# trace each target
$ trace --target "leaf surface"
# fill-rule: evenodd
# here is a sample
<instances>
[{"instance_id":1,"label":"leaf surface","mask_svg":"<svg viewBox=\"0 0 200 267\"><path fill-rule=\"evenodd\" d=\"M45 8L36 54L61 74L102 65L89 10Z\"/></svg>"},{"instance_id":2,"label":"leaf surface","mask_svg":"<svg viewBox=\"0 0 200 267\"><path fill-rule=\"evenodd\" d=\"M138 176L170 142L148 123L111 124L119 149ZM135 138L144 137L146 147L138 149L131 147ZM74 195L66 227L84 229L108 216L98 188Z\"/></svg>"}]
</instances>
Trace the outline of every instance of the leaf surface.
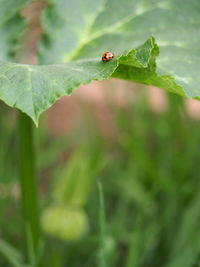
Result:
<instances>
[{"instance_id":1,"label":"leaf surface","mask_svg":"<svg viewBox=\"0 0 200 267\"><path fill-rule=\"evenodd\" d=\"M199 44L200 38L200 0L124 0L88 0L83 2L79 0L70 1L58 0L44 13L43 20L43 24L46 31L46 37L47 43L41 43L41 63L64 62L80 58L96 57L106 51L111 51L118 55L125 51L140 46L151 35L155 37L160 50L160 54L157 60L157 74L166 75L166 82L160 81L156 77L152 80L152 84L186 96L192 98L200 96L200 48ZM169 81L170 77L174 78L174 86ZM136 81L143 83L143 78L138 78ZM176 82L182 89L178 88Z\"/></svg>"},{"instance_id":2,"label":"leaf surface","mask_svg":"<svg viewBox=\"0 0 200 267\"><path fill-rule=\"evenodd\" d=\"M200 34L200 0L187 1L177 0L123 0L96 0L53 0L42 16L42 22L44 33L39 50L39 61L41 65L34 66L5 62L6 49L2 50L0 68L0 98L9 105L18 108L30 116L37 125L40 114L51 106L61 95L68 95L82 84L86 84L94 80L102 80L113 77L135 81L139 83L153 85L181 95L193 98L200 98L200 50L199 46ZM108 63L101 63L101 55L106 51L112 51L118 56ZM0 45L6 47L6 38L0 38ZM157 44L155 44L154 38L149 36L154 36ZM7 32L3 31L5 36Z\"/></svg>"},{"instance_id":3,"label":"leaf surface","mask_svg":"<svg viewBox=\"0 0 200 267\"><path fill-rule=\"evenodd\" d=\"M59 98L64 95L70 95L74 89L79 87L82 84L87 84L93 80L105 80L112 76L118 75L117 71L120 66L126 67L126 64L130 64L127 66L134 69L139 69L143 72L149 69L149 73L155 62L154 50L158 49L154 41L154 37L150 37L140 48L126 52L109 62L103 63L100 58L84 59L66 63L67 64L47 65L31 65L0 62L0 98L9 105L20 109L31 117L37 125L40 114L51 106Z\"/></svg>"}]
</instances>

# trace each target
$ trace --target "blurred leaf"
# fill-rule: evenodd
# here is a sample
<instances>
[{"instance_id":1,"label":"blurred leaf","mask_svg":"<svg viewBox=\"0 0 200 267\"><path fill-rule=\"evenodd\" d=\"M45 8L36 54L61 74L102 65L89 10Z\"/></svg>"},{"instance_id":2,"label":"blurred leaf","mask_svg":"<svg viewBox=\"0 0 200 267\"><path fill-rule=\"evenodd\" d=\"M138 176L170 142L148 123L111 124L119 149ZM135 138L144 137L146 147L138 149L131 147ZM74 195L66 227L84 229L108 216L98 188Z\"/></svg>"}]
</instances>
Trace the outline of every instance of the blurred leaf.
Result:
<instances>
[{"instance_id":1,"label":"blurred leaf","mask_svg":"<svg viewBox=\"0 0 200 267\"><path fill-rule=\"evenodd\" d=\"M142 266L146 262L151 262L151 258L153 254L153 252L157 244L160 228L155 222L155 220L149 220L148 223L148 227L145 227L145 222L142 223L142 217L138 218L137 216L137 220L138 220L134 226L130 235L130 241L128 253L125 267L137 267Z\"/></svg>"},{"instance_id":2,"label":"blurred leaf","mask_svg":"<svg viewBox=\"0 0 200 267\"><path fill-rule=\"evenodd\" d=\"M18 250L2 239L0 239L0 253L13 265L11 266L19 267L26 266L22 264L23 258L21 254Z\"/></svg>"},{"instance_id":3,"label":"blurred leaf","mask_svg":"<svg viewBox=\"0 0 200 267\"><path fill-rule=\"evenodd\" d=\"M16 53L19 48L19 44L21 40L22 34L24 32L25 26L25 22L24 18L21 17L20 12L23 7L28 3L31 1L29 0L0 0L0 61L12 60L15 59Z\"/></svg>"},{"instance_id":4,"label":"blurred leaf","mask_svg":"<svg viewBox=\"0 0 200 267\"><path fill-rule=\"evenodd\" d=\"M76 151L68 161L58 172L56 176L56 182L53 188L53 195L56 202L62 203L69 206L76 207L81 207L85 205L88 199L92 184L97 173L104 165L104 161L102 161L101 152L99 149L91 151L83 146Z\"/></svg>"},{"instance_id":5,"label":"blurred leaf","mask_svg":"<svg viewBox=\"0 0 200 267\"><path fill-rule=\"evenodd\" d=\"M164 265L167 267L176 267L180 266L185 267L189 267L194 266L197 261L198 261L200 253L200 227L199 229L200 213L199 204L200 200L199 193L194 200L191 201L190 205L186 206L185 207L181 225L174 241L172 248L172 253L171 259L168 264Z\"/></svg>"},{"instance_id":6,"label":"blurred leaf","mask_svg":"<svg viewBox=\"0 0 200 267\"><path fill-rule=\"evenodd\" d=\"M25 22L23 18L19 15L17 14L9 20L4 23L0 26L0 60L2 61L7 60L11 60L15 59L16 53L18 51L19 47L19 40L25 28ZM2 82L0 79L0 87L2 86ZM2 78L1 75L0 78Z\"/></svg>"},{"instance_id":7,"label":"blurred leaf","mask_svg":"<svg viewBox=\"0 0 200 267\"><path fill-rule=\"evenodd\" d=\"M72 208L68 206L64 205L56 204L54 204L44 209L42 216L42 226L44 231L48 234L53 237L55 237L63 241L72 241L81 238L88 230L89 225L87 216L85 212L81 209Z\"/></svg>"},{"instance_id":8,"label":"blurred leaf","mask_svg":"<svg viewBox=\"0 0 200 267\"><path fill-rule=\"evenodd\" d=\"M4 23L4 22L8 20L12 17L14 17L14 15L19 12L21 8L25 6L30 0L1 0L0 3L0 25ZM1 40L0 42L1 44Z\"/></svg>"}]
</instances>

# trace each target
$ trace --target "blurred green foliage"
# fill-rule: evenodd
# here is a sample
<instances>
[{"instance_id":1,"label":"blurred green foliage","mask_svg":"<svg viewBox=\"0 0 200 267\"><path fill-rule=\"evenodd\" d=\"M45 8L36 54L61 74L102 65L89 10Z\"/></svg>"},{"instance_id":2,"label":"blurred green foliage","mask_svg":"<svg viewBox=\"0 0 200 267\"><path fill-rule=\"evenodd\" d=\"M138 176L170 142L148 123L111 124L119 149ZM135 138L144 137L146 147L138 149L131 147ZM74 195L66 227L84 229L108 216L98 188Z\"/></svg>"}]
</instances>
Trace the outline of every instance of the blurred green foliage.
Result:
<instances>
[{"instance_id":1,"label":"blurred green foliage","mask_svg":"<svg viewBox=\"0 0 200 267\"><path fill-rule=\"evenodd\" d=\"M199 206L200 198L200 185L199 181L200 165L200 126L199 121L192 120L187 114L183 100L175 95L167 95L168 101L168 108L166 112L157 115L150 107L146 96L142 89L135 102L123 108L119 108L113 105L110 109L116 128L115 136L108 142L97 128L93 113L88 105L83 116L83 120L68 137L56 137L51 134L44 124L36 133L38 144L37 150L39 155L38 161L43 215L51 209L55 209L44 226L46 241L44 253L44 267L49 266L91 267L96 266L103 267L101 257L102 232L99 227L99 195L97 185L98 180L102 181L105 206L105 220L106 228L103 241L106 247L107 267L195 267L200 266L200 210ZM18 206L19 197L13 198L13 187L16 182L17 167L12 157L16 153L15 136L12 113L1 103L0 130L1 139L0 186L1 227L0 231L1 239L7 240L11 245L18 247L23 254L23 243L18 230L21 224L18 214L20 213ZM84 235L72 220L71 212L77 215L77 209L80 213L75 220L81 225L80 220L86 220ZM0 257L0 267L12 266L7 261L4 252L4 257ZM67 235L66 229L61 229L62 216L64 216L64 227L68 224L73 226ZM52 232L47 229L54 223L58 230ZM5 158L6 150L9 156ZM6 192L3 196L2 189Z\"/></svg>"}]
</instances>

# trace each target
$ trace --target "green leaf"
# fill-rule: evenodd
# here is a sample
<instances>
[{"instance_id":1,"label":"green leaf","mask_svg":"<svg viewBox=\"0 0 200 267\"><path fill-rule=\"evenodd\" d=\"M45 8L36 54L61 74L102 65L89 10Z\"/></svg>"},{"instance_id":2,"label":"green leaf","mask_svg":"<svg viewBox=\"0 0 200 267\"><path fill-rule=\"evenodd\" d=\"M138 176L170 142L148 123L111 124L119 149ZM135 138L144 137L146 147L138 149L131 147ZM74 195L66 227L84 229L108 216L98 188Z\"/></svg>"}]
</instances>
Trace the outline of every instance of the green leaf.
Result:
<instances>
[{"instance_id":1,"label":"green leaf","mask_svg":"<svg viewBox=\"0 0 200 267\"><path fill-rule=\"evenodd\" d=\"M150 35L154 36L160 49L160 55L157 61L157 73L160 75L166 75L165 81L161 81L155 75L150 84L163 88L167 88L173 92L177 92L192 98L200 96L200 90L199 86L200 76L200 50L199 46L200 34L200 0L194 0L189 1L175 0L124 0L123 3L119 0L88 0L83 2L80 0L73 1L55 0L53 5L44 13L43 20L43 24L46 34L44 40L41 45L40 56L42 63L66 62L79 58L95 57L109 50L119 55L125 51L141 45ZM143 83L143 77L138 77L135 81ZM175 83L179 84L182 90L178 89Z\"/></svg>"},{"instance_id":2,"label":"green leaf","mask_svg":"<svg viewBox=\"0 0 200 267\"><path fill-rule=\"evenodd\" d=\"M144 45L137 49L127 52L107 63L103 63L100 58L85 59L58 65L40 65L40 66L11 63L0 62L0 98L9 105L20 109L31 117L37 125L40 114L47 109L58 99L62 96L71 94L73 90L82 84L86 84L94 80L102 80L107 79L113 75L120 65L126 64L129 62L130 67L137 68L142 70L151 69L151 64L155 64L154 50L158 50L153 38L149 38Z\"/></svg>"},{"instance_id":3,"label":"green leaf","mask_svg":"<svg viewBox=\"0 0 200 267\"><path fill-rule=\"evenodd\" d=\"M40 44L39 59L41 64L53 64L40 66L23 65L4 62L0 62L0 98L9 105L18 108L30 116L37 125L40 114L51 106L61 95L68 95L76 88L93 80L102 80L113 77L135 81L140 83L152 85L189 97L200 97L199 85L200 75L200 51L198 43L200 36L200 0L187 1L177 0L124 0L122 4L121 0L88 0L84 1L78 0L54 0L50 6L43 12L42 23L44 30L44 35ZM101 54L106 51L113 51L118 57L107 63L101 63ZM153 37L146 39L150 36L155 36L158 47L155 43ZM0 57L5 60L4 56Z\"/></svg>"}]
</instances>

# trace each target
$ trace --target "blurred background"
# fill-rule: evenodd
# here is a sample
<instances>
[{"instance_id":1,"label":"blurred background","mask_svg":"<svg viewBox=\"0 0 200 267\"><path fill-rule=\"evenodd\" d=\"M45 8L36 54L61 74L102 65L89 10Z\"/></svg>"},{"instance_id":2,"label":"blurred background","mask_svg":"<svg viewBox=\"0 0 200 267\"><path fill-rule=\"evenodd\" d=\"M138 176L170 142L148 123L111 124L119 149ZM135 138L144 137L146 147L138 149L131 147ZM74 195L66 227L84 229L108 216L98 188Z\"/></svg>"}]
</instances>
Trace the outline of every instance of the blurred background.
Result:
<instances>
[{"instance_id":1,"label":"blurred background","mask_svg":"<svg viewBox=\"0 0 200 267\"><path fill-rule=\"evenodd\" d=\"M45 258L45 266L89 267L104 266L100 261L102 252L104 253L109 267L195 267L200 266L200 207L200 183L199 179L200 167L200 103L194 100L186 100L176 95L166 93L160 89L154 88L114 79L102 82L94 82L79 89L69 97L63 97L41 117L39 128L35 129L35 147L37 155L37 164L41 205L41 222L46 241ZM16 158L18 153L16 112L0 102L0 207L1 211L0 222L0 234L2 238L23 251L24 240L19 230L22 226L20 204L20 192L18 180L18 168ZM36 62L35 53L36 49L35 43L42 33L38 23L38 9L44 8L44 2L37 2L23 12L29 19L30 32L26 33L29 50L24 56L24 61ZM102 238L102 223L99 213L105 213L106 230ZM102 183L105 206L101 205L102 200L98 188L98 181ZM0 257L0 267L10 266L4 257Z\"/></svg>"},{"instance_id":2,"label":"blurred background","mask_svg":"<svg viewBox=\"0 0 200 267\"><path fill-rule=\"evenodd\" d=\"M99 261L101 250L99 243L101 232L99 224L99 196L97 182L101 180L104 195L106 223L105 248L109 266L124 266L128 267L141 266L199 266L200 236L199 220L200 216L199 203L200 194L199 179L200 143L199 102L194 101L185 101L181 97L171 94L167 94L156 88L150 88L132 83L112 79L105 82L95 82L90 85L79 89L70 97L63 97L47 112L42 117L39 128L35 130L38 173L40 187L41 211L41 220L48 248L45 253L48 266L100 266ZM16 113L1 102L0 130L1 143L0 150L0 204L1 212L0 221L2 238L19 248L23 251L23 240L19 230L21 226L20 193L17 176L18 171L15 159L17 152L17 136ZM8 266L4 258L0 258L0 266Z\"/></svg>"}]
</instances>

